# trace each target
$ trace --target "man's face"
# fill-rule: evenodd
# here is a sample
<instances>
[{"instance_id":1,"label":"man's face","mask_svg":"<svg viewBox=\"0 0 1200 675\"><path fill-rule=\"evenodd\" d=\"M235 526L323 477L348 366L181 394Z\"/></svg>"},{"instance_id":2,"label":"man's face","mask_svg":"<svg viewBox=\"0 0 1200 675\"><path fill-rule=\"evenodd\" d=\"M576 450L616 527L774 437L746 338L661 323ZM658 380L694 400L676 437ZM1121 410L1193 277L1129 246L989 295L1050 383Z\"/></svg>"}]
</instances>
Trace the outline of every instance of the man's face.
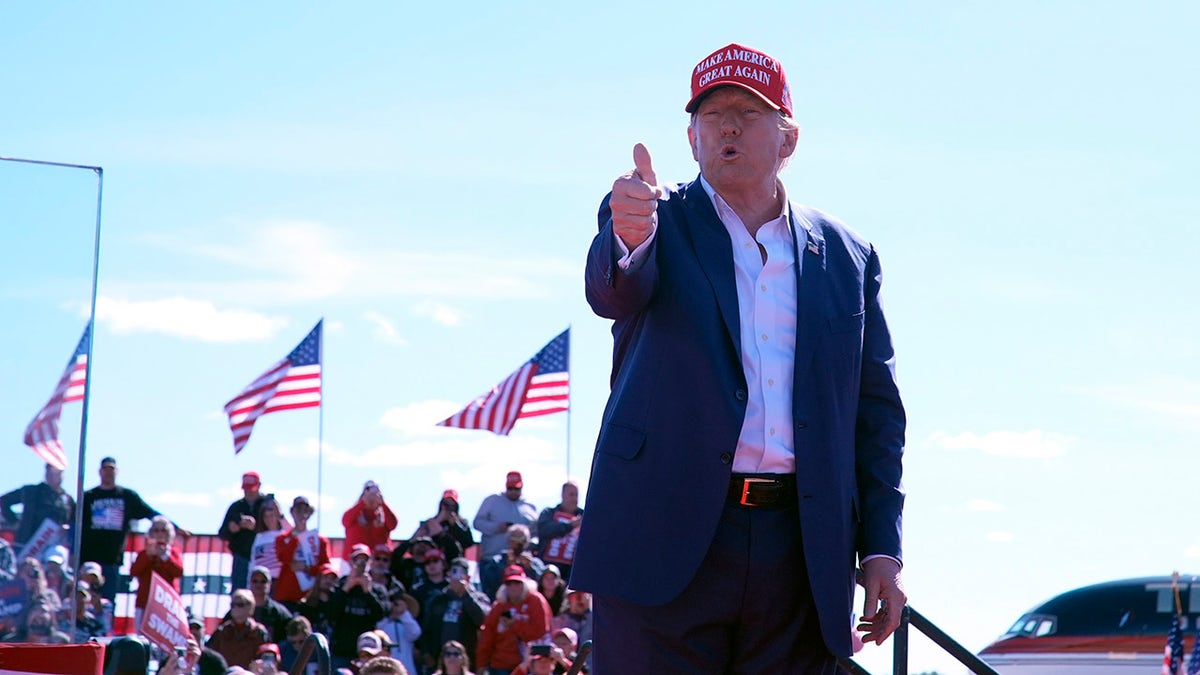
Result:
<instances>
[{"instance_id":1,"label":"man's face","mask_svg":"<svg viewBox=\"0 0 1200 675\"><path fill-rule=\"evenodd\" d=\"M427 553L431 550L431 546L425 542L419 542L413 545L410 552L413 559L417 561L423 561Z\"/></svg>"},{"instance_id":2,"label":"man's face","mask_svg":"<svg viewBox=\"0 0 1200 675\"><path fill-rule=\"evenodd\" d=\"M63 471L50 466L46 466L44 478L45 483L54 488L57 488L61 486L63 474Z\"/></svg>"},{"instance_id":3,"label":"man's face","mask_svg":"<svg viewBox=\"0 0 1200 675\"><path fill-rule=\"evenodd\" d=\"M507 499L514 502L519 500L522 494L522 487L507 487L505 493Z\"/></svg>"},{"instance_id":4,"label":"man's face","mask_svg":"<svg viewBox=\"0 0 1200 675\"><path fill-rule=\"evenodd\" d=\"M338 577L334 574L326 574L321 576L320 583L322 590L329 591L333 589L336 584Z\"/></svg>"},{"instance_id":5,"label":"man's face","mask_svg":"<svg viewBox=\"0 0 1200 675\"><path fill-rule=\"evenodd\" d=\"M248 501L254 501L258 499L260 494L259 489L260 491L261 484L253 484L251 485L243 484L243 488L244 498Z\"/></svg>"},{"instance_id":6,"label":"man's face","mask_svg":"<svg viewBox=\"0 0 1200 675\"><path fill-rule=\"evenodd\" d=\"M313 513L313 509L302 503L294 506L290 510L293 517L293 522L298 524L301 523L306 523Z\"/></svg>"},{"instance_id":7,"label":"man's face","mask_svg":"<svg viewBox=\"0 0 1200 675\"><path fill-rule=\"evenodd\" d=\"M580 592L576 592L567 597L569 612L577 616L584 614L587 610L587 606L588 596L584 593Z\"/></svg>"},{"instance_id":8,"label":"man's face","mask_svg":"<svg viewBox=\"0 0 1200 675\"><path fill-rule=\"evenodd\" d=\"M117 468L115 464L111 463L106 463L100 466L99 473L101 484L106 485L111 485L115 483L117 472Z\"/></svg>"},{"instance_id":9,"label":"man's face","mask_svg":"<svg viewBox=\"0 0 1200 675\"><path fill-rule=\"evenodd\" d=\"M252 593L254 593L256 597L260 597L264 596L270 592L270 580L260 573L256 573L251 576L250 583Z\"/></svg>"},{"instance_id":10,"label":"man's face","mask_svg":"<svg viewBox=\"0 0 1200 675\"><path fill-rule=\"evenodd\" d=\"M784 159L794 153L798 132L780 130L780 115L755 95L738 87L727 86L716 89L702 100L688 129L688 136L695 160L699 163L702 174L716 190L724 195L772 186Z\"/></svg>"},{"instance_id":11,"label":"man's face","mask_svg":"<svg viewBox=\"0 0 1200 675\"><path fill-rule=\"evenodd\" d=\"M431 579L438 580L444 578L445 568L445 561L440 558L433 558L425 562L424 567L426 573Z\"/></svg>"},{"instance_id":12,"label":"man's face","mask_svg":"<svg viewBox=\"0 0 1200 675\"><path fill-rule=\"evenodd\" d=\"M351 564L355 572L362 573L366 568L370 560L370 556L363 554L355 555L351 560Z\"/></svg>"},{"instance_id":13,"label":"man's face","mask_svg":"<svg viewBox=\"0 0 1200 675\"><path fill-rule=\"evenodd\" d=\"M578 486L571 484L565 484L562 490L562 501L563 505L572 508L578 504L579 492Z\"/></svg>"},{"instance_id":14,"label":"man's face","mask_svg":"<svg viewBox=\"0 0 1200 675\"><path fill-rule=\"evenodd\" d=\"M230 611L231 616L236 623L244 623L252 613L254 605L253 601L240 595L235 597L231 600Z\"/></svg>"},{"instance_id":15,"label":"man's face","mask_svg":"<svg viewBox=\"0 0 1200 675\"><path fill-rule=\"evenodd\" d=\"M505 581L504 586L506 590L508 601L512 604L518 603L523 600L526 593L526 588L524 582L519 580Z\"/></svg>"},{"instance_id":16,"label":"man's face","mask_svg":"<svg viewBox=\"0 0 1200 675\"><path fill-rule=\"evenodd\" d=\"M362 500L365 507L370 510L378 508L383 502L380 488L376 486L372 486L365 489L362 496Z\"/></svg>"},{"instance_id":17,"label":"man's face","mask_svg":"<svg viewBox=\"0 0 1200 675\"><path fill-rule=\"evenodd\" d=\"M372 573L380 574L387 573L390 567L392 556L388 553L380 551L376 551L372 556L370 566Z\"/></svg>"},{"instance_id":18,"label":"man's face","mask_svg":"<svg viewBox=\"0 0 1200 675\"><path fill-rule=\"evenodd\" d=\"M537 657L531 662L530 671L531 675L550 675L554 670L554 660L547 657Z\"/></svg>"}]
</instances>

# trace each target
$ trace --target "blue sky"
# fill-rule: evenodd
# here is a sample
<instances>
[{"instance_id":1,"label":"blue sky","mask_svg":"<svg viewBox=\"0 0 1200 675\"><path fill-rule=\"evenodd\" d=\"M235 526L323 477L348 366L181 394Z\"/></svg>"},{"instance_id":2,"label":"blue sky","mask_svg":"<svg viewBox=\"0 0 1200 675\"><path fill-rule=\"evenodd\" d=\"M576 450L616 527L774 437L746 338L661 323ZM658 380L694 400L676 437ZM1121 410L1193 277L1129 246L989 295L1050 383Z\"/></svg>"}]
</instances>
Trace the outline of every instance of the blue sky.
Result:
<instances>
[{"instance_id":1,"label":"blue sky","mask_svg":"<svg viewBox=\"0 0 1200 675\"><path fill-rule=\"evenodd\" d=\"M94 485L100 456L118 456L122 480L191 530L214 531L245 470L256 469L281 496L316 493L318 414L302 411L263 417L244 453L236 458L220 407L326 317L323 530L340 536L339 516L369 478L379 481L406 534L431 512L443 487L457 487L469 515L512 467L525 471L528 496L540 506L555 503L570 444L571 472L584 480L607 389L610 338L582 298L582 265L599 201L639 140L649 145L661 181L694 178L683 114L691 66L717 47L736 41L773 53L787 68L804 136L785 178L792 198L836 214L878 246L910 425L907 464L906 576L913 605L975 650L1003 631L1023 611L1060 591L1095 581L1196 568L1200 538L1190 527L1189 483L1200 420L1200 354L1192 256L1200 241L1197 9L1193 3L1024 2L788 3L712 6L628 3L419 7L398 3L319 6L280 3L110 6L62 2L0 6L0 155L104 166L105 194L86 486ZM10 323L0 336L0 432L10 439L9 487L40 479L40 463L20 442L21 431L49 394L87 319L96 177L88 172L0 163L0 307ZM509 439L431 425L504 377L567 325L572 326L573 413L521 423ZM918 641L912 668L961 672ZM69 454L77 451L78 404L62 420ZM886 648L860 658L873 671L887 670Z\"/></svg>"}]
</instances>

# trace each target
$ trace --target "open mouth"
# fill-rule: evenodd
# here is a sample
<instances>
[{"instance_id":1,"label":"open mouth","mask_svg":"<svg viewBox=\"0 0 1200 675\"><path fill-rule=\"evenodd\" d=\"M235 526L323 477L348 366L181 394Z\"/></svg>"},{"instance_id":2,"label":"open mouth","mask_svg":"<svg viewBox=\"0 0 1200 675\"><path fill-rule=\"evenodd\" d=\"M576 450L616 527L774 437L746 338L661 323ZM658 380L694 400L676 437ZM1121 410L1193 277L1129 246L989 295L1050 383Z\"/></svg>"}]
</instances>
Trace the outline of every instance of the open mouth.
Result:
<instances>
[{"instance_id":1,"label":"open mouth","mask_svg":"<svg viewBox=\"0 0 1200 675\"><path fill-rule=\"evenodd\" d=\"M721 150L720 156L724 159L731 159L738 155L738 151L736 147L732 145L725 145Z\"/></svg>"}]
</instances>

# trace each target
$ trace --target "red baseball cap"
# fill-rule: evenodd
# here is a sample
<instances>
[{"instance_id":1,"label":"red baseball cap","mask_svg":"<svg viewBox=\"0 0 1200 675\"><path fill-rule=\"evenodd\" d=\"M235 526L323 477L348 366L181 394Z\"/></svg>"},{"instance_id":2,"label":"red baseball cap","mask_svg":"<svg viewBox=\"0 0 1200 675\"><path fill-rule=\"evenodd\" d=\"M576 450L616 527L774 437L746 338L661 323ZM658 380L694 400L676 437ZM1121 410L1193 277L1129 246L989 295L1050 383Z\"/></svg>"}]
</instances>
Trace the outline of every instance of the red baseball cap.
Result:
<instances>
[{"instance_id":1,"label":"red baseball cap","mask_svg":"<svg viewBox=\"0 0 1200 675\"><path fill-rule=\"evenodd\" d=\"M371 555L371 549L365 544L359 543L352 546L349 558L352 560L359 555L365 556L369 558Z\"/></svg>"},{"instance_id":2,"label":"red baseball cap","mask_svg":"<svg viewBox=\"0 0 1200 675\"><path fill-rule=\"evenodd\" d=\"M791 95L782 65L772 57L760 51L734 43L717 50L698 63L694 69L691 80L691 97L685 108L685 112L694 112L700 100L713 89L723 86L736 86L755 94L774 109L781 111L789 117L793 116Z\"/></svg>"},{"instance_id":3,"label":"red baseball cap","mask_svg":"<svg viewBox=\"0 0 1200 675\"><path fill-rule=\"evenodd\" d=\"M277 659L281 657L279 647L274 643L266 643L259 646L257 650L257 655L261 656L266 653L273 653Z\"/></svg>"},{"instance_id":4,"label":"red baseball cap","mask_svg":"<svg viewBox=\"0 0 1200 675\"><path fill-rule=\"evenodd\" d=\"M504 573L503 581L522 581L527 578L524 569L518 565L511 565L505 568Z\"/></svg>"},{"instance_id":5,"label":"red baseball cap","mask_svg":"<svg viewBox=\"0 0 1200 675\"><path fill-rule=\"evenodd\" d=\"M506 481L506 488L523 488L523 482L521 474L516 471L512 471L507 474Z\"/></svg>"},{"instance_id":6,"label":"red baseball cap","mask_svg":"<svg viewBox=\"0 0 1200 675\"><path fill-rule=\"evenodd\" d=\"M456 503L460 502L459 501L459 495L457 491L453 489L448 489L443 492L442 499L444 500L448 499L452 500Z\"/></svg>"},{"instance_id":7,"label":"red baseball cap","mask_svg":"<svg viewBox=\"0 0 1200 675\"><path fill-rule=\"evenodd\" d=\"M440 560L445 561L446 559L444 554L439 548L433 548L425 553L423 564L435 560Z\"/></svg>"},{"instance_id":8,"label":"red baseball cap","mask_svg":"<svg viewBox=\"0 0 1200 675\"><path fill-rule=\"evenodd\" d=\"M245 488L257 486L261 483L260 477L258 473L254 471L250 471L243 474L242 481L242 487Z\"/></svg>"}]
</instances>

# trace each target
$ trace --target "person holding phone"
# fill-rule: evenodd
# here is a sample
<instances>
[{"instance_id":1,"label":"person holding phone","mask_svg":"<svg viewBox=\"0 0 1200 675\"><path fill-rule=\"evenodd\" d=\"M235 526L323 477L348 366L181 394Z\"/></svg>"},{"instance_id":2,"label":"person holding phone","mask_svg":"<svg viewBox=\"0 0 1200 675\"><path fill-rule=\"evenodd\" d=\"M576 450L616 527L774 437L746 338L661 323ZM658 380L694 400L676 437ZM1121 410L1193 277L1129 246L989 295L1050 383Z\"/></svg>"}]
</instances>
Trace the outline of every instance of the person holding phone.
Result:
<instances>
[{"instance_id":1,"label":"person holding phone","mask_svg":"<svg viewBox=\"0 0 1200 675\"><path fill-rule=\"evenodd\" d=\"M380 544L389 543L391 533L398 525L398 518L385 501L380 488L374 480L367 480L357 502L343 514L342 522L345 528L345 537L344 546L351 547L357 544L365 544L370 551Z\"/></svg>"},{"instance_id":2,"label":"person holding phone","mask_svg":"<svg viewBox=\"0 0 1200 675\"><path fill-rule=\"evenodd\" d=\"M526 576L524 569L518 565L510 565L504 572L503 587L497 594L497 599L486 619L480 633L476 659L478 667L489 675L508 675L523 662L522 655L526 644L542 639L550 632L550 612L547 601L537 590L537 583Z\"/></svg>"}]
</instances>

